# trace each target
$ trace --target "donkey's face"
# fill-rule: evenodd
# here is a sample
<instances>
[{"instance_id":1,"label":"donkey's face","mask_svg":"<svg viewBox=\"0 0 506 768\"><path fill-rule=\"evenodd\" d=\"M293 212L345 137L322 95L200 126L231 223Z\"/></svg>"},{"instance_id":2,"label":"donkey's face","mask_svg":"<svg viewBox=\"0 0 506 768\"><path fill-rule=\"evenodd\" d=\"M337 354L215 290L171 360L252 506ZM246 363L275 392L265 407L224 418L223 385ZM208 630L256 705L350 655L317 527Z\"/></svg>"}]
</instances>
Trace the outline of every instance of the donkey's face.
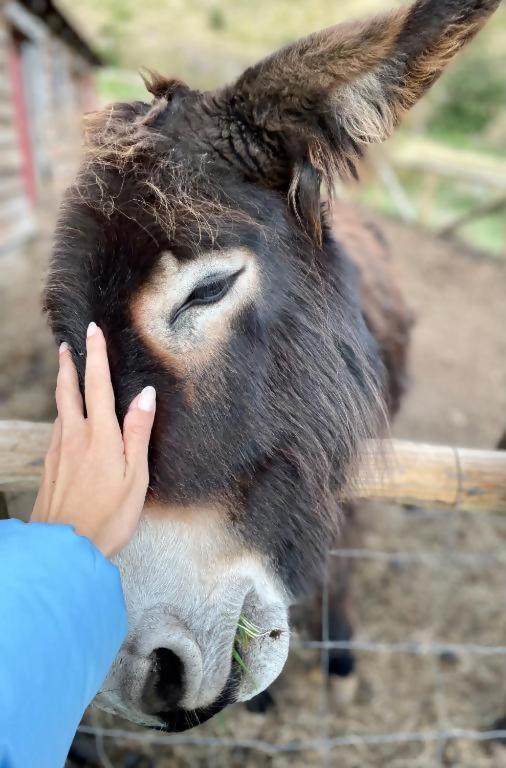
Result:
<instances>
[{"instance_id":1,"label":"donkey's face","mask_svg":"<svg viewBox=\"0 0 506 768\"><path fill-rule=\"evenodd\" d=\"M377 349L363 322L352 269L327 232L320 205L320 184L330 187L333 174L351 171L364 143L385 138L406 108L433 82L448 59L497 5L497 0L458 2L420 0L413 7L361 24L333 28L295 44L246 72L235 85L213 93L198 93L177 82L154 76L149 84L155 102L116 105L90 123L88 152L77 182L69 191L60 221L45 299L56 339L69 341L82 377L85 328L94 319L106 334L120 420L133 397L148 383L157 388L158 404L150 456L150 489L143 519L135 539L118 557L129 615L130 632L96 703L135 721L178 731L193 726L231 702L246 699L267 686L282 669L288 646L287 605L318 577L337 522L336 496L348 477L361 440L376 432L381 411L381 365ZM237 623L256 627L246 643Z\"/></svg>"}]
</instances>

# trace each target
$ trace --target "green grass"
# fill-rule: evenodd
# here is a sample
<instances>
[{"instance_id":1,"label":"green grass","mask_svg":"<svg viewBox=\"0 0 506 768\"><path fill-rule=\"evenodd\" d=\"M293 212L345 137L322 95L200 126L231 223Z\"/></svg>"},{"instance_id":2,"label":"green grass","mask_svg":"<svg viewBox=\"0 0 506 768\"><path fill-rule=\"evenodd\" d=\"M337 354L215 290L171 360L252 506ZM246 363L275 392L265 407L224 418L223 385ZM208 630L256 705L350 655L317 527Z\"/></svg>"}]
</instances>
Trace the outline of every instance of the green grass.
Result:
<instances>
[{"instance_id":1,"label":"green grass","mask_svg":"<svg viewBox=\"0 0 506 768\"><path fill-rule=\"evenodd\" d=\"M279 637L281 630L277 629L262 629L249 620L244 614L241 614L237 625L232 654L233 659L244 673L249 677L255 689L259 687L243 658L249 649L252 642L261 638L269 636L273 638Z\"/></svg>"},{"instance_id":2,"label":"green grass","mask_svg":"<svg viewBox=\"0 0 506 768\"><path fill-rule=\"evenodd\" d=\"M252 640L262 637L264 633L258 627L248 620L244 614L241 614L237 625L232 654L233 659L244 673L251 681L256 689L258 686L249 668L246 664L243 657L249 648Z\"/></svg>"},{"instance_id":3,"label":"green grass","mask_svg":"<svg viewBox=\"0 0 506 768\"><path fill-rule=\"evenodd\" d=\"M481 190L471 189L447 179L440 179L429 220L423 222L423 226L436 232L484 200L494 196L494 193L487 193L487 198ZM504 210L495 214L481 218L459 229L456 234L471 246L498 256L504 256L506 252L506 215ZM370 181L353 190L352 197L360 203L397 218L399 214L394 203L382 184L374 181ZM423 200L422 176L414 173L404 173L399 178L416 214L420 212Z\"/></svg>"},{"instance_id":4,"label":"green grass","mask_svg":"<svg viewBox=\"0 0 506 768\"><path fill-rule=\"evenodd\" d=\"M102 105L117 101L123 101L142 100L151 101L151 96L147 91L139 74L118 68L111 67L107 67L99 70L97 74L97 83L99 98Z\"/></svg>"},{"instance_id":5,"label":"green grass","mask_svg":"<svg viewBox=\"0 0 506 768\"><path fill-rule=\"evenodd\" d=\"M506 213L503 209L502 213L492 216L488 216L467 225L460 230L461 237L472 245L482 250L489 251L498 256L506 257Z\"/></svg>"}]
</instances>

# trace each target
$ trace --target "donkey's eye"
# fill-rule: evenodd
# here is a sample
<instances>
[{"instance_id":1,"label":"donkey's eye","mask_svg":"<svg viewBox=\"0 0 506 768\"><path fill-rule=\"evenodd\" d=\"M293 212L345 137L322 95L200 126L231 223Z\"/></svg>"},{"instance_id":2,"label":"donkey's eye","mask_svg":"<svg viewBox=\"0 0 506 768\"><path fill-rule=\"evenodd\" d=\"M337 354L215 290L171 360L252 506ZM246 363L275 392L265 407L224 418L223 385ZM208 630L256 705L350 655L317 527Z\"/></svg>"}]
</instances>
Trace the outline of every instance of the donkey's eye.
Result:
<instances>
[{"instance_id":1,"label":"donkey's eye","mask_svg":"<svg viewBox=\"0 0 506 768\"><path fill-rule=\"evenodd\" d=\"M212 304L221 300L228 292L242 271L242 269L233 274L224 276L211 276L194 288L183 304L176 309L171 319L171 323L175 321L181 313L192 307L200 305Z\"/></svg>"},{"instance_id":2,"label":"donkey's eye","mask_svg":"<svg viewBox=\"0 0 506 768\"><path fill-rule=\"evenodd\" d=\"M230 283L230 279L217 279L198 287L190 294L185 306L189 306L193 304L208 303L215 302L222 298L229 288Z\"/></svg>"}]
</instances>

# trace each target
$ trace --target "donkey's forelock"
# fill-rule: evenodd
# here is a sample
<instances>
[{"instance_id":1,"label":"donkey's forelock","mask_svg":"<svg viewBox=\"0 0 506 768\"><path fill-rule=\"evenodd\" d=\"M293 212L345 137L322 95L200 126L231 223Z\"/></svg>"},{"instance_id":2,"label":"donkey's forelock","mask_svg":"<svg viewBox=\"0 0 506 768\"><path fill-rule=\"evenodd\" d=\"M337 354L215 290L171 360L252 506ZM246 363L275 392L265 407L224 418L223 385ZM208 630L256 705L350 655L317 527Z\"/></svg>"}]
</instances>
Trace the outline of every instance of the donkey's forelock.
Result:
<instances>
[{"instance_id":1,"label":"donkey's forelock","mask_svg":"<svg viewBox=\"0 0 506 768\"><path fill-rule=\"evenodd\" d=\"M232 197L225 180L216 170L216 159L188 129L188 124L181 125L191 114L201 96L179 82L152 73L144 78L148 88L157 94L152 105L142 102L116 103L99 112L88 115L85 124L86 150L82 166L74 187L76 194L85 204L110 220L113 214L130 216L141 225L150 228L155 239L160 235L166 240L178 239L189 242L199 242L203 234L213 242L226 221L229 231L237 224L247 224L261 230L262 221L251 214ZM184 220L184 228L177 224ZM183 130L183 142L179 139Z\"/></svg>"}]
</instances>

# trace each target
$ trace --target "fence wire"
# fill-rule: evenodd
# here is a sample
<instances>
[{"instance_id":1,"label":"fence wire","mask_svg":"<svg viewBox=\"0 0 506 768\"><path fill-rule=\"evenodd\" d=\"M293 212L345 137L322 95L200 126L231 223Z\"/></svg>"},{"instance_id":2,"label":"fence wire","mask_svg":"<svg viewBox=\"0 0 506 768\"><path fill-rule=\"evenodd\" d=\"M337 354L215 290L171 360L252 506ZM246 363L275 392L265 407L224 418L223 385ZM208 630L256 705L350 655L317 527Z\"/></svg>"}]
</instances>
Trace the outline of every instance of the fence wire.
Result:
<instances>
[{"instance_id":1,"label":"fence wire","mask_svg":"<svg viewBox=\"0 0 506 768\"><path fill-rule=\"evenodd\" d=\"M430 743L442 740L446 741L458 739L480 742L506 739L506 729L482 731L453 728L441 731L401 732L382 734L353 734L331 738L294 741L278 744L258 739L251 739L205 736L193 736L189 734L169 734L129 731L125 729L83 725L79 727L80 732L98 737L161 746L207 746L253 750L270 755L311 751L324 751L346 746L372 746L408 743Z\"/></svg>"},{"instance_id":2,"label":"fence wire","mask_svg":"<svg viewBox=\"0 0 506 768\"><path fill-rule=\"evenodd\" d=\"M78 732L95 738L99 757L103 768L110 768L113 764L106 752L106 744L149 746L172 748L178 746L209 748L209 765L214 763L212 757L216 749L236 750L241 749L267 756L320 752L322 768L335 764L336 750L348 747L373 747L410 744L433 745L434 749L430 762L431 767L437 768L444 765L444 749L452 740L478 743L497 742L505 745L504 759L506 765L506 727L494 727L482 730L454 727L449 717L445 697L445 688L440 665L442 657L449 654L460 657L506 657L506 646L438 641L432 642L420 642L413 640L398 642L387 642L358 639L346 641L334 641L329 638L329 567L327 569L322 591L321 622L321 640L293 639L292 647L320 650L320 666L323 680L320 702L321 730L317 737L309 739L294 739L278 743L258 738L215 736L198 733L198 729L184 733L170 734L149 730L141 731L83 723ZM334 649L379 654L410 654L429 657L433 661L434 697L437 727L425 730L404 730L382 733L351 733L330 737L328 731L328 653ZM374 561L394 565L451 566L481 568L502 567L506 566L506 553L494 551L483 552L459 551L450 525L446 542L447 548L436 551L389 551L355 548L337 548L328 553L330 557L358 561ZM438 627L446 605L441 594L432 594L433 626ZM506 717L496 722L506 724Z\"/></svg>"}]
</instances>

